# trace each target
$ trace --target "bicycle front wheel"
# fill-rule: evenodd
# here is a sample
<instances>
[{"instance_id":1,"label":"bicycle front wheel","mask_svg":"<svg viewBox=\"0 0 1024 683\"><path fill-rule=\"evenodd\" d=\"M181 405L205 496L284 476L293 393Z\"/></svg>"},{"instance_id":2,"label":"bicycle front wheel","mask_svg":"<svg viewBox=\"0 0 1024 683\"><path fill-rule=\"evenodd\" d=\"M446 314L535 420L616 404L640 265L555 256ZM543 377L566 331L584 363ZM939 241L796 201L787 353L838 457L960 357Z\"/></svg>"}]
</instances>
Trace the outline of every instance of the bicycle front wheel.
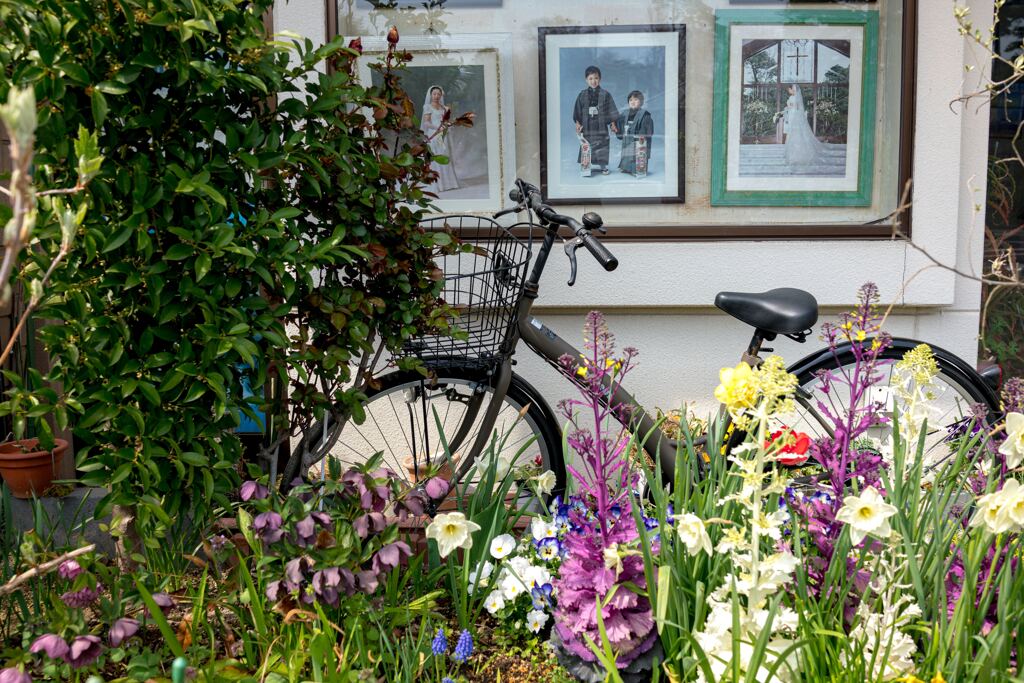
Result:
<instances>
[{"instance_id":1,"label":"bicycle front wheel","mask_svg":"<svg viewBox=\"0 0 1024 683\"><path fill-rule=\"evenodd\" d=\"M483 417L495 394L486 375L467 370L439 371L438 378L428 379L415 372L398 371L379 378L379 389L372 391L363 405L365 417L358 425L352 418L332 423L317 422L297 445L286 470L286 477L298 475L310 481L320 480L330 470L329 461L333 460L343 470L362 463L378 453L382 454L382 465L392 470L410 486L432 473L449 479L466 458L474 458L478 455L469 452L483 426ZM518 375L513 375L508 392L502 400L492 432L493 436L485 455L497 458L500 470L539 462L541 470L553 470L556 481L555 493L564 491L566 476L560 427L552 412L536 390ZM324 444L333 444L324 453Z\"/></svg>"},{"instance_id":2,"label":"bicycle front wheel","mask_svg":"<svg viewBox=\"0 0 1024 683\"><path fill-rule=\"evenodd\" d=\"M931 346L938 370L923 414L927 425L923 436L923 461L927 467L937 467L956 451L958 438L975 420L984 427L998 410L998 398L977 372L959 357L938 347ZM832 435L833 425L820 406L825 406L833 415L844 416L850 408L850 392L842 380L851 377L856 365L853 353L848 345L831 352L826 349L790 368L799 381L798 414L789 426L793 430L806 433L813 438ZM880 356L885 363L879 370L880 380L865 394L860 407L870 401L878 404L882 415L891 421L873 428L864 435L885 449L891 441L892 420L900 408L894 381L895 363L922 342L896 337ZM825 371L840 379L827 392L819 377ZM916 449L917 443L908 445L908 450Z\"/></svg>"}]
</instances>

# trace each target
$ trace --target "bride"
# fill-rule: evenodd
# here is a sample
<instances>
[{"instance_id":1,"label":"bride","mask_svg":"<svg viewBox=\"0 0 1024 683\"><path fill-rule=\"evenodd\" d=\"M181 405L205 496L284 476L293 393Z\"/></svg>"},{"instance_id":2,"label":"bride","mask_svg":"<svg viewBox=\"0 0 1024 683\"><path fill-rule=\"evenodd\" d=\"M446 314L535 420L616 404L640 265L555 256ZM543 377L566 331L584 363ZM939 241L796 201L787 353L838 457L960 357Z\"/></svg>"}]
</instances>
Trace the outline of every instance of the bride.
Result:
<instances>
[{"instance_id":1,"label":"bride","mask_svg":"<svg viewBox=\"0 0 1024 683\"><path fill-rule=\"evenodd\" d=\"M428 89L423 108L421 123L421 129L428 139L430 149L433 155L442 155L449 159L448 164L440 164L435 161L431 161L431 169L438 173L438 179L430 185L435 191L440 192L458 189L460 185L454 168L448 131L441 129L444 114L449 108L444 104L444 90L440 86L434 85Z\"/></svg>"},{"instance_id":2,"label":"bride","mask_svg":"<svg viewBox=\"0 0 1024 683\"><path fill-rule=\"evenodd\" d=\"M785 150L786 161L789 165L806 166L814 164L821 161L824 153L824 146L815 136L809 125L800 86L794 84L789 87L789 96L784 114Z\"/></svg>"}]
</instances>

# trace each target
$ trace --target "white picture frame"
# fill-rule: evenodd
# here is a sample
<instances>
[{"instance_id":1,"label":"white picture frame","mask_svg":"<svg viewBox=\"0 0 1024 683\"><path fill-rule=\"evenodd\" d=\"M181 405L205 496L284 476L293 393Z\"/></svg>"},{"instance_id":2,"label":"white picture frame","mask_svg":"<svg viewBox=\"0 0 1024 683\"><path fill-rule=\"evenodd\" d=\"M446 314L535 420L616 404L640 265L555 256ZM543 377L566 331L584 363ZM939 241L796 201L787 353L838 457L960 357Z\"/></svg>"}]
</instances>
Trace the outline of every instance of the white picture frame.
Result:
<instances>
[{"instance_id":1,"label":"white picture frame","mask_svg":"<svg viewBox=\"0 0 1024 683\"><path fill-rule=\"evenodd\" d=\"M512 187L516 174L515 151L513 75L511 53L511 33L494 33L403 37L397 48L414 56L407 66L404 85L414 105L417 122L422 128L430 91L441 86L444 105L450 108L452 119L470 112L476 114L472 128L452 127L443 135L434 139L435 152L449 157L449 164L438 166L439 179L435 186L437 197L434 203L441 213L492 213L511 205L506 192ZM358 63L358 79L365 84L373 83L373 72L368 66L388 49L386 39L375 37L361 37L364 52ZM450 187L452 175L445 170L453 171L456 187Z\"/></svg>"}]
</instances>

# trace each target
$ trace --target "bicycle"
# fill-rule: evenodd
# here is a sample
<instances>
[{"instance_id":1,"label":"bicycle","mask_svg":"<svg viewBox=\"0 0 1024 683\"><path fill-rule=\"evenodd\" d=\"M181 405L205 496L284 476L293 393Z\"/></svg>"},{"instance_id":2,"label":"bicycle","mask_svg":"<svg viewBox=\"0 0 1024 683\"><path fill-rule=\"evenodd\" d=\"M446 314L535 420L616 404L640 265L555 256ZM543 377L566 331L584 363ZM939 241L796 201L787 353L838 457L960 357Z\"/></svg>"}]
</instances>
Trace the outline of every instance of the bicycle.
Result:
<instances>
[{"instance_id":1,"label":"bicycle","mask_svg":"<svg viewBox=\"0 0 1024 683\"><path fill-rule=\"evenodd\" d=\"M545 267L563 226L573 233L563 244L570 266L569 287L575 283L578 250L585 247L607 272L616 269L618 261L594 233L605 231L601 217L592 211L581 216L582 222L544 205L538 188L518 178L509 196L516 205L487 218L468 216L432 218L424 222L428 230L441 226L458 231L462 239L476 245L472 252L446 257L444 300L459 309L462 337L421 337L407 344L402 353L418 356L432 376L397 370L377 378L377 387L368 392L361 425L343 416L320 421L300 439L285 468L285 482L298 474L322 477L327 456L356 463L382 451L385 463L412 485L437 468L455 485L461 484L482 452L496 447L495 432L505 435L496 458L521 459L525 445L532 444L542 467L556 473L556 494L565 490L566 476L561 427L547 401L531 384L512 370L519 341L572 382L574 374L557 362L564 354L578 359L581 353L531 314ZM782 335L803 344L818 320L817 302L809 292L782 287L761 293L720 292L715 306L755 329L740 359L755 367L761 362L760 353L772 351L763 345ZM945 429L969 416L977 403L993 416L999 409L996 384L954 354L932 345L946 402L938 418L929 421L932 446L945 440ZM853 350L848 346L814 352L789 367L800 383L795 399L802 415L789 428L829 433L829 426L816 406L823 397L816 388L820 371L839 371L853 363ZM661 433L653 416L622 388L610 400L631 407L631 431L653 462L660 462L665 481L672 481L679 444ZM920 343L915 340L896 337L881 359L897 360ZM504 228L496 219L526 210L527 222ZM544 233L528 276L534 229ZM826 398L833 410L838 409L834 393ZM528 230L526 239L515 232L517 226Z\"/></svg>"}]
</instances>

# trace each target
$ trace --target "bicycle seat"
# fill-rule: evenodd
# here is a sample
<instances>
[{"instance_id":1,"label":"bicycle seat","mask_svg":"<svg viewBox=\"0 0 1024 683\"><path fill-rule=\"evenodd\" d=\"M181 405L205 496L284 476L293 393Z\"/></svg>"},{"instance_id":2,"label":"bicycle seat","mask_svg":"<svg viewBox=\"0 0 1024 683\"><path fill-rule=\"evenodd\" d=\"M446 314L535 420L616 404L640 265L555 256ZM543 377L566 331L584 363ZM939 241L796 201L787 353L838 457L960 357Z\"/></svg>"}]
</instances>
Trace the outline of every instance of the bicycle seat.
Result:
<instances>
[{"instance_id":1,"label":"bicycle seat","mask_svg":"<svg viewBox=\"0 0 1024 683\"><path fill-rule=\"evenodd\" d=\"M763 331L786 335L807 331L816 323L818 316L817 301L809 292L793 288L779 288L760 293L722 292L717 294L715 301L717 307L732 316Z\"/></svg>"}]
</instances>

